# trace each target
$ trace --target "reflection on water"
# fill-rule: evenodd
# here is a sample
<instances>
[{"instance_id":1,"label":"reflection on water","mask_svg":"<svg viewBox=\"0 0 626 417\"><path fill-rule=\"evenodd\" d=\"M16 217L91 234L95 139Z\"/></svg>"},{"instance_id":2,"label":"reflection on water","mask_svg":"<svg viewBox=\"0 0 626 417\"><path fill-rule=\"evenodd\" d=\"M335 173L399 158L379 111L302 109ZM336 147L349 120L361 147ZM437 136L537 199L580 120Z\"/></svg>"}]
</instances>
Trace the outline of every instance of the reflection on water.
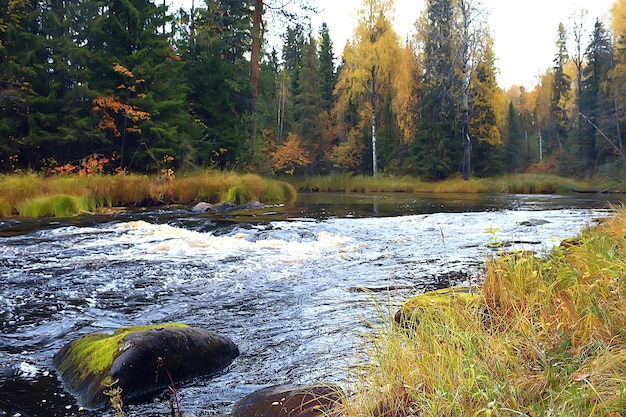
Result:
<instances>
[{"instance_id":1,"label":"reflection on water","mask_svg":"<svg viewBox=\"0 0 626 417\"><path fill-rule=\"evenodd\" d=\"M113 216L84 216L60 220L11 220L0 223L0 326L0 415L100 415L104 413L80 410L73 398L65 393L50 368L52 355L67 342L89 332L109 332L118 327L170 321L177 321L215 331L236 341L242 353L225 374L212 379L199 379L178 389L186 416L226 415L232 403L246 394L270 384L327 382L344 384L349 369L361 356L362 335L380 318L374 301L392 312L408 295L437 287L479 280L480 264L488 253L486 228L497 229L501 240L526 242L523 248L540 252L570 236L595 217L607 215L608 201L601 196L428 195L404 194L385 195L325 194L303 194L297 204L217 216L193 213L185 208L130 211ZM128 415L169 415L168 399L158 399L153 403L129 407Z\"/></svg>"}]
</instances>

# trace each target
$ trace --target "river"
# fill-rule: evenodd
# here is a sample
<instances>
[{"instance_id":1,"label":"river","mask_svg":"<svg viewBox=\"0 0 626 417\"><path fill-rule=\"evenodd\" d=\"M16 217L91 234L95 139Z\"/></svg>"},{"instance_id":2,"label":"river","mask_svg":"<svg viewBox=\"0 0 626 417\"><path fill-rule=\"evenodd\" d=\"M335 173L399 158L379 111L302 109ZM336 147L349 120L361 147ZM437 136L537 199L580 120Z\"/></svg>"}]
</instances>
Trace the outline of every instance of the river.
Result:
<instances>
[{"instance_id":1,"label":"river","mask_svg":"<svg viewBox=\"0 0 626 417\"><path fill-rule=\"evenodd\" d=\"M110 215L85 215L67 219L0 220L0 416L89 416L114 415L113 411L84 411L62 387L50 365L53 354L66 343L90 332L110 332L119 327L176 321L211 330L230 338L238 345L242 353L224 373L212 378L201 378L177 388L184 416L226 416L233 403L245 395L268 385L288 383L347 383L350 369L362 358L362 347L371 323L388 317L408 296L435 288L479 282L481 264L491 251L487 246L494 238L516 247L541 253L576 233L595 218L610 215L610 204L620 204L619 197L603 195L550 196L546 195L316 194L302 194L295 205L266 207L247 212L222 215L197 214L185 207L133 210ZM127 406L126 416L169 416L170 405L165 397L148 404Z\"/></svg>"}]
</instances>

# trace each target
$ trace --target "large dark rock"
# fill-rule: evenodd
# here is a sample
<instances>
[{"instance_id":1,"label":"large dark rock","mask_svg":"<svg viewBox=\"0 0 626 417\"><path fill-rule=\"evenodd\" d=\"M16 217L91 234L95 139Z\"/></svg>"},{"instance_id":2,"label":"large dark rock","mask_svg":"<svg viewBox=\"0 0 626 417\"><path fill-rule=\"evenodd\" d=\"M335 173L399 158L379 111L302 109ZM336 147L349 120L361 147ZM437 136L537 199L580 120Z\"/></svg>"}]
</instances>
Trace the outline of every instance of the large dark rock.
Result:
<instances>
[{"instance_id":1,"label":"large dark rock","mask_svg":"<svg viewBox=\"0 0 626 417\"><path fill-rule=\"evenodd\" d=\"M255 392L243 398L234 405L231 417L316 417L330 414L340 404L343 393L339 387L332 385L278 385L265 388Z\"/></svg>"},{"instance_id":2,"label":"large dark rock","mask_svg":"<svg viewBox=\"0 0 626 417\"><path fill-rule=\"evenodd\" d=\"M229 365L239 354L238 347L228 339L208 331L177 324L163 324L151 326L119 329L113 334L90 334L65 345L53 358L53 364L67 390L76 396L80 405L86 408L95 409L104 407L110 400L102 393L111 382L117 381L113 386L122 388L121 395L124 402L137 402L168 387L171 383L178 384L196 377L215 374Z\"/></svg>"}]
</instances>

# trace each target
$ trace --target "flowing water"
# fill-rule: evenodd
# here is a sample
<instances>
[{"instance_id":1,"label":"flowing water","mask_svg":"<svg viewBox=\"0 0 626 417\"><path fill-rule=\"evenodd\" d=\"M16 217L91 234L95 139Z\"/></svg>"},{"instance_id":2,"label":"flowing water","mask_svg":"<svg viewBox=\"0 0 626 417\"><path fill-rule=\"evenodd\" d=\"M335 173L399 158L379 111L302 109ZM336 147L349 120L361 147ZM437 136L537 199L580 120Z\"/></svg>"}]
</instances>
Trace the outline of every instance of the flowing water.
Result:
<instances>
[{"instance_id":1,"label":"flowing water","mask_svg":"<svg viewBox=\"0 0 626 417\"><path fill-rule=\"evenodd\" d=\"M119 327L176 321L207 329L231 338L240 348L241 354L223 374L212 378L201 378L177 388L185 416L227 415L234 401L264 386L287 383L347 383L350 369L362 358L364 338L371 331L370 324L392 313L408 296L431 289L479 281L482 262L489 253L488 243L495 238L516 247L541 252L574 235L595 218L610 215L608 196L449 195L407 194L393 195L303 194L297 204L224 215L199 214L182 207L129 211L107 216L81 216L69 219L0 220L0 416L78 416L115 415L111 410L85 411L64 391L50 365L53 354L67 342L91 332L110 332ZM170 404L165 396L148 404L128 406L126 415L169 416Z\"/></svg>"}]
</instances>

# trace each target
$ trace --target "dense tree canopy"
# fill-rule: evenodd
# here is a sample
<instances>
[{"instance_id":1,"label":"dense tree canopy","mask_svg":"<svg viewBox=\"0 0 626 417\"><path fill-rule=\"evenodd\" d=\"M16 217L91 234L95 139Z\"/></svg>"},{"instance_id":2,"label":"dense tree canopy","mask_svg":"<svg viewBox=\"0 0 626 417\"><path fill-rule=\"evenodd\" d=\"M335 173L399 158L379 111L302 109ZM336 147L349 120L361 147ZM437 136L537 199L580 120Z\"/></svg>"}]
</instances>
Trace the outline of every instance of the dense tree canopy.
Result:
<instances>
[{"instance_id":1,"label":"dense tree canopy","mask_svg":"<svg viewBox=\"0 0 626 417\"><path fill-rule=\"evenodd\" d=\"M302 1L299 17L278 2L255 0L204 0L190 10L173 10L154 0L82 0L70 2L55 0L0 0L0 172L26 171L64 172L89 157L102 158L104 171L158 172L167 169L189 170L197 168L252 170L265 174L317 174L335 171L424 175L433 178L446 178L460 172L464 178L530 170L582 176L611 173L623 163L624 99L626 89L626 0L616 0L610 22L596 21L594 27L585 27L581 15L555 28L554 60L532 90L514 86L506 92L497 85L497 59L480 0L424 0L424 14L415 17L415 37L400 39L393 28L394 0L361 0L354 32L341 53L337 54L327 25L312 29L306 17L313 2ZM265 23L278 15L284 16L280 37L282 42L269 44Z\"/></svg>"}]
</instances>

